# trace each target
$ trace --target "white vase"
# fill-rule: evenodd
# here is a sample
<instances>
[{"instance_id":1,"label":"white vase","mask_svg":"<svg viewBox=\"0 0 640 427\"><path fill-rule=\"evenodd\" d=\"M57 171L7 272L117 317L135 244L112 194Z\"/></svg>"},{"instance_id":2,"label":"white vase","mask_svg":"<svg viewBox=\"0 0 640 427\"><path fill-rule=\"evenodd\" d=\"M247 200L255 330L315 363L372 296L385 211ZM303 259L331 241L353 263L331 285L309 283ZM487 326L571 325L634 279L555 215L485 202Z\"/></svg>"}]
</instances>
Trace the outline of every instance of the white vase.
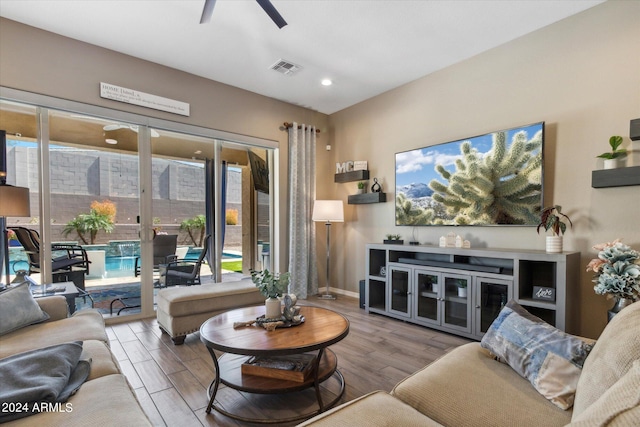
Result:
<instances>
[{"instance_id":1,"label":"white vase","mask_svg":"<svg viewBox=\"0 0 640 427\"><path fill-rule=\"evenodd\" d=\"M467 288L459 287L458 288L458 296L461 297L466 298L467 296Z\"/></svg>"},{"instance_id":2,"label":"white vase","mask_svg":"<svg viewBox=\"0 0 640 427\"><path fill-rule=\"evenodd\" d=\"M546 252L549 253L561 253L563 250L563 243L562 236L559 236L556 235L552 236L547 236L546 239Z\"/></svg>"},{"instance_id":3,"label":"white vase","mask_svg":"<svg viewBox=\"0 0 640 427\"><path fill-rule=\"evenodd\" d=\"M432 292L437 293L438 291L438 285L437 283L433 283L432 282L431 287Z\"/></svg>"},{"instance_id":4,"label":"white vase","mask_svg":"<svg viewBox=\"0 0 640 427\"><path fill-rule=\"evenodd\" d=\"M604 159L604 166L603 164L604 169L613 169L617 168L622 167L624 166L624 162L623 159L615 158L613 159Z\"/></svg>"},{"instance_id":5,"label":"white vase","mask_svg":"<svg viewBox=\"0 0 640 427\"><path fill-rule=\"evenodd\" d=\"M281 307L281 303L279 299L270 297L265 300L265 307L266 311L264 316L269 319L273 319L280 318L282 315Z\"/></svg>"}]
</instances>

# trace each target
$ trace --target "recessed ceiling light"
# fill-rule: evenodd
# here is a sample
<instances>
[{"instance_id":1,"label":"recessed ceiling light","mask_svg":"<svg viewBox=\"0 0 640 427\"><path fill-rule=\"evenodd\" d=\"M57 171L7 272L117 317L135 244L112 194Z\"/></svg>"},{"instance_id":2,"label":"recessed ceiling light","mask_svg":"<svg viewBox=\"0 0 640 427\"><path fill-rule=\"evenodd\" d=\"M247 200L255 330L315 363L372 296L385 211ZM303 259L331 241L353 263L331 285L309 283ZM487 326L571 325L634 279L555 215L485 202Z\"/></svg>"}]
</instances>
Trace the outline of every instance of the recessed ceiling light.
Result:
<instances>
[{"instance_id":1,"label":"recessed ceiling light","mask_svg":"<svg viewBox=\"0 0 640 427\"><path fill-rule=\"evenodd\" d=\"M328 79L323 79L321 82L321 84L325 86L329 86L332 85L332 80Z\"/></svg>"},{"instance_id":2,"label":"recessed ceiling light","mask_svg":"<svg viewBox=\"0 0 640 427\"><path fill-rule=\"evenodd\" d=\"M115 145L119 142L117 140L113 139L105 139L105 142L108 144Z\"/></svg>"}]
</instances>

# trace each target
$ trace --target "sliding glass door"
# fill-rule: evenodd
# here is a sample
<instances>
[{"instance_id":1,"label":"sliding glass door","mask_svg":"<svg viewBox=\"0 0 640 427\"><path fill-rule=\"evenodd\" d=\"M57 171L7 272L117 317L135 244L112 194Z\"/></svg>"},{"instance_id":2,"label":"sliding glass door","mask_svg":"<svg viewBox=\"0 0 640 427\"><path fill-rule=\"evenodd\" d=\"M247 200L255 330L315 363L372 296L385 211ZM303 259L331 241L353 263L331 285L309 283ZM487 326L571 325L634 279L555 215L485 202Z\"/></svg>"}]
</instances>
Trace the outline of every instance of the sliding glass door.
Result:
<instances>
[{"instance_id":1,"label":"sliding glass door","mask_svg":"<svg viewBox=\"0 0 640 427\"><path fill-rule=\"evenodd\" d=\"M249 137L218 138L219 132L35 95L44 106L34 106L12 101L0 100L0 129L6 129L10 136L7 149L9 184L30 187L31 216L27 218L8 218L9 225L26 227L37 233L42 244L39 255L41 269L32 276L39 282L73 281L81 293L73 309L98 308L105 317L153 316L154 297L159 287L213 283L247 278L250 269L270 268L273 262L274 220L273 162L277 155L277 144ZM76 274L76 268L61 273L51 260L62 255L51 244L78 245L91 263L84 274ZM163 277L172 261L185 271L202 257L198 273L192 280L167 282ZM22 246L10 251L10 280L21 270L29 271L29 262ZM169 248L159 249L161 241L168 242Z\"/></svg>"}]
</instances>

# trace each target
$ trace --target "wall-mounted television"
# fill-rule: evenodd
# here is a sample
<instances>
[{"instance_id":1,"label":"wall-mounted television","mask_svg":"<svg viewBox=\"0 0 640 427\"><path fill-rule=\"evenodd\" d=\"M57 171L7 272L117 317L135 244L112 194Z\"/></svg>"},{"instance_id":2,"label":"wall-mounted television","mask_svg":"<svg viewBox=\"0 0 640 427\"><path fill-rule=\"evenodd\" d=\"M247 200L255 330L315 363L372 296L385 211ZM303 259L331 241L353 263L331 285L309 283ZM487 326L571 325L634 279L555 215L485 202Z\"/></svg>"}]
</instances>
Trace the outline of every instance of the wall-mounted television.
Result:
<instances>
[{"instance_id":1,"label":"wall-mounted television","mask_svg":"<svg viewBox=\"0 0 640 427\"><path fill-rule=\"evenodd\" d=\"M395 156L395 172L396 200L395 205L396 225L416 226L421 225L524 225L538 225L543 202L543 168L544 122L488 133L487 134L398 153Z\"/></svg>"}]
</instances>

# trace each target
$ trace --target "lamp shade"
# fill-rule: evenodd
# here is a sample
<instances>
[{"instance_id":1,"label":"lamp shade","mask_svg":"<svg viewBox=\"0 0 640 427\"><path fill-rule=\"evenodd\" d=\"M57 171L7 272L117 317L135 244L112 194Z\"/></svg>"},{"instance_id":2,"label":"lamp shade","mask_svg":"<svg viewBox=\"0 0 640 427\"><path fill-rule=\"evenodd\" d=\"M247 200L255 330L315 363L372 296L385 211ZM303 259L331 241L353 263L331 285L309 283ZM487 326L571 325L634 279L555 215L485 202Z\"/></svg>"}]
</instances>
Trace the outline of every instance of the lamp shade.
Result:
<instances>
[{"instance_id":1,"label":"lamp shade","mask_svg":"<svg viewBox=\"0 0 640 427\"><path fill-rule=\"evenodd\" d=\"M312 220L318 222L344 222L343 202L340 200L316 200L313 209Z\"/></svg>"},{"instance_id":2,"label":"lamp shade","mask_svg":"<svg viewBox=\"0 0 640 427\"><path fill-rule=\"evenodd\" d=\"M9 185L0 185L0 217L23 217L30 216L30 204L29 189L24 187L16 187Z\"/></svg>"}]
</instances>

